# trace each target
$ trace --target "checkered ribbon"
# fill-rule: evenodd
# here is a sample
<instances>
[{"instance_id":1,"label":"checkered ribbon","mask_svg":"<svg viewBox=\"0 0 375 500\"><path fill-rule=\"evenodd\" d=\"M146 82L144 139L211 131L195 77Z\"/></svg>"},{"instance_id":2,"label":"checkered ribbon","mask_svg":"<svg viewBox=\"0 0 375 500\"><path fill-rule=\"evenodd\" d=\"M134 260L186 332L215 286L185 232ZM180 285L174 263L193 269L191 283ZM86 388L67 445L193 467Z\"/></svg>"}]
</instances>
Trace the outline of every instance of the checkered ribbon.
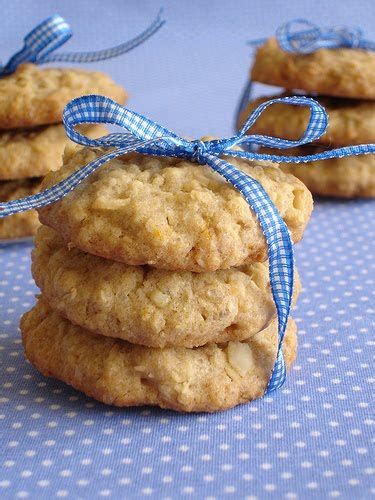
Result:
<instances>
[{"instance_id":1,"label":"checkered ribbon","mask_svg":"<svg viewBox=\"0 0 375 500\"><path fill-rule=\"evenodd\" d=\"M72 36L72 32L68 23L60 16L56 14L48 18L35 27L24 39L24 45L22 49L11 57L7 64L3 66L0 65L0 77L8 75L14 72L21 63L29 62L39 64L54 62L93 62L116 57L129 51L141 44L158 31L165 22L161 17L162 10L160 10L157 17L147 29L131 40L114 47L103 50L86 52L66 53L55 53L55 51L69 40Z\"/></svg>"},{"instance_id":2,"label":"checkered ribbon","mask_svg":"<svg viewBox=\"0 0 375 500\"><path fill-rule=\"evenodd\" d=\"M308 54L320 49L325 48L331 49L342 48L360 49L374 51L375 49L375 42L364 39L362 30L358 28L339 27L327 28L321 28L314 24L304 19L296 19L288 22L280 26L276 32L276 38L280 46L284 51L293 53ZM261 39L249 42L249 44L254 46L263 45L268 39Z\"/></svg>"}]
</instances>

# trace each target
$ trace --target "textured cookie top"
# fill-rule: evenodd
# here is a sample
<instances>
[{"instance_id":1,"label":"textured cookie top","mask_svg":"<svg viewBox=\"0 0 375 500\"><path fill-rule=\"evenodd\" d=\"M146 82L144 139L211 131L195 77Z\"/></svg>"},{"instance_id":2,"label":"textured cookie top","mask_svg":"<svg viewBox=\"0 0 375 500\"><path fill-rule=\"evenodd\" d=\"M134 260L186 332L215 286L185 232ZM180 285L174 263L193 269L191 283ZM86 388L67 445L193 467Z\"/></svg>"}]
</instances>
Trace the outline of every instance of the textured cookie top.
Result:
<instances>
[{"instance_id":1,"label":"textured cookie top","mask_svg":"<svg viewBox=\"0 0 375 500\"><path fill-rule=\"evenodd\" d=\"M61 124L25 129L17 129L0 132L0 180L9 180L43 176L48 172L52 170L56 170L61 167L63 153L66 146L70 142L65 132L64 126ZM106 128L100 125L88 125L80 127L81 131L86 135L92 138L96 138L105 135L107 132Z\"/></svg>"},{"instance_id":2,"label":"textured cookie top","mask_svg":"<svg viewBox=\"0 0 375 500\"><path fill-rule=\"evenodd\" d=\"M279 167L286 172L291 173L299 178L314 194L347 198L354 198L358 197L367 198L375 198L375 154L369 154L350 157L325 160L313 162L302 165L297 165L282 163ZM322 152L327 149L320 147L305 147L296 148L289 150L287 154L304 155ZM271 150L262 149L263 152L271 153Z\"/></svg>"},{"instance_id":3,"label":"textured cookie top","mask_svg":"<svg viewBox=\"0 0 375 500\"><path fill-rule=\"evenodd\" d=\"M105 164L62 200L39 211L41 221L61 233L67 242L87 252L132 265L148 265L171 270L212 271L267 259L267 246L256 217L240 193L208 167L177 159L128 155ZM291 231L294 241L299 241L312 211L312 198L305 186L294 177L284 173L274 166L262 167L250 162L229 159L232 163L261 183L275 204ZM102 150L84 149L72 156L68 156L62 169L48 174L43 184L44 189L54 184L79 168L103 154Z\"/></svg>"},{"instance_id":4,"label":"textured cookie top","mask_svg":"<svg viewBox=\"0 0 375 500\"><path fill-rule=\"evenodd\" d=\"M62 113L65 106L71 99L88 94L103 94L121 103L125 102L127 95L123 88L115 83L112 79L103 73L76 69L41 68L30 63L20 65L14 73L0 79L0 129L27 127L62 122Z\"/></svg>"},{"instance_id":5,"label":"textured cookie top","mask_svg":"<svg viewBox=\"0 0 375 500\"><path fill-rule=\"evenodd\" d=\"M277 338L277 328L275 323L245 342L232 342L221 344L210 344L195 349L181 348L154 349L130 344L124 341L92 334L64 319L50 309L41 298L37 305L21 319L21 328L26 356L43 374L57 378L105 403L121 406L155 405L180 411L218 411L259 397L264 393L275 361ZM288 369L296 356L297 339L295 323L289 320L283 347L286 364Z\"/></svg>"},{"instance_id":6,"label":"textured cookie top","mask_svg":"<svg viewBox=\"0 0 375 500\"><path fill-rule=\"evenodd\" d=\"M251 72L252 80L267 84L280 86L290 90L299 89L314 93L362 99L375 99L375 52L356 49L321 49L311 54L300 54L285 52L280 48L276 39L272 38L257 50L254 65Z\"/></svg>"},{"instance_id":7,"label":"textured cookie top","mask_svg":"<svg viewBox=\"0 0 375 500\"><path fill-rule=\"evenodd\" d=\"M142 266L130 266L91 255L75 249L68 250L60 236L52 229L42 226L38 232L32 256L32 270L34 279L51 306L72 322L99 334L121 338L130 342L154 347L177 346L195 347L210 342L221 342L246 339L263 329L276 315L268 278L268 263L258 263L240 268L205 273L173 272ZM297 276L295 298L300 290Z\"/></svg>"},{"instance_id":8,"label":"textured cookie top","mask_svg":"<svg viewBox=\"0 0 375 500\"><path fill-rule=\"evenodd\" d=\"M333 146L342 146L375 142L375 102L349 99L340 99L324 96L313 97L324 106L328 114L329 119L327 132L316 142ZM300 139L307 127L310 115L309 109L297 106L282 104L274 104L265 110L248 133L269 135L294 140ZM283 93L272 97L261 97L249 103L240 116L238 126L241 127L251 112L262 103L271 99L289 96L292 95Z\"/></svg>"}]
</instances>

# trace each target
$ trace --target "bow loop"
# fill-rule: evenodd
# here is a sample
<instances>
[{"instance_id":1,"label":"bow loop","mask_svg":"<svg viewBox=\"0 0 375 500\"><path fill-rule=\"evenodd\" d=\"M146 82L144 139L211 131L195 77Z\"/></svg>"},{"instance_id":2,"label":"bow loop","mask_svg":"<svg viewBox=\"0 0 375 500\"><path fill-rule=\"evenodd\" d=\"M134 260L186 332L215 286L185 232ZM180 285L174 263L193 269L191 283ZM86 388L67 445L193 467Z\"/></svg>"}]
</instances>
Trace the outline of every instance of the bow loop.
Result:
<instances>
[{"instance_id":1,"label":"bow loop","mask_svg":"<svg viewBox=\"0 0 375 500\"><path fill-rule=\"evenodd\" d=\"M302 96L289 97L272 99L259 105L250 115L241 129L238 134L237 144L253 144L282 149L286 149L303 145L318 139L326 131L328 124L328 119L324 108L316 100ZM253 126L263 112L270 106L277 103L306 107L310 108L310 118L305 131L301 138L297 140L290 140L262 135L245 135L248 130Z\"/></svg>"},{"instance_id":2,"label":"bow loop","mask_svg":"<svg viewBox=\"0 0 375 500\"><path fill-rule=\"evenodd\" d=\"M111 99L100 95L89 95L77 98L71 101L65 108L63 114L63 121L67 135L72 141L82 145L96 147L117 147L128 143L129 137L134 137L141 141L148 141L159 138L166 137L178 138L178 136L164 127L150 120L142 115L130 110ZM97 139L91 139L74 130L74 126L85 123L105 123L111 125L116 125L125 129L127 133L113 134Z\"/></svg>"},{"instance_id":3,"label":"bow loop","mask_svg":"<svg viewBox=\"0 0 375 500\"><path fill-rule=\"evenodd\" d=\"M41 23L24 38L25 46L28 50L31 56L35 57L34 62L41 62L52 52L68 41L73 35L71 28L64 18L57 14L55 14Z\"/></svg>"},{"instance_id":4,"label":"bow loop","mask_svg":"<svg viewBox=\"0 0 375 500\"><path fill-rule=\"evenodd\" d=\"M310 53L314 48L316 44L322 36L322 33L320 29L312 23L303 19L297 19L286 23L279 27L276 32L276 37L281 48L285 51L289 52ZM296 27L303 28L295 31Z\"/></svg>"},{"instance_id":5,"label":"bow loop","mask_svg":"<svg viewBox=\"0 0 375 500\"><path fill-rule=\"evenodd\" d=\"M61 61L68 62L92 62L116 57L129 51L136 47L148 39L161 28L165 22L161 17L162 10L160 10L157 17L150 26L136 37L115 47L103 50L87 52L67 53L53 53L73 36L70 26L60 15L56 14L48 18L35 27L32 31L25 36L23 48L11 57L6 65L0 67L0 77L8 75L14 72L21 63L30 62L38 64Z\"/></svg>"}]
</instances>

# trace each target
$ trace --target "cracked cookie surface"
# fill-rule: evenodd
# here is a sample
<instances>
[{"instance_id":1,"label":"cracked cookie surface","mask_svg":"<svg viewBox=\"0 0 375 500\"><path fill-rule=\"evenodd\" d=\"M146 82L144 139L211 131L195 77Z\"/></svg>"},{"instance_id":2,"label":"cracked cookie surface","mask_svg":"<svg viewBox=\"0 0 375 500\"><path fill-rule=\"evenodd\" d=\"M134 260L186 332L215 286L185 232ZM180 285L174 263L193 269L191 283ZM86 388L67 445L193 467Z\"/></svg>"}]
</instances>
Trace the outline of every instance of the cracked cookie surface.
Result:
<instances>
[{"instance_id":1,"label":"cracked cookie surface","mask_svg":"<svg viewBox=\"0 0 375 500\"><path fill-rule=\"evenodd\" d=\"M126 101L127 95L124 89L104 73L67 68L42 68L31 63L26 63L18 66L15 72L0 79L0 129L10 129L24 127L30 127L61 122L64 107L71 100L82 95L95 94L102 94L122 104Z\"/></svg>"},{"instance_id":2,"label":"cracked cookie surface","mask_svg":"<svg viewBox=\"0 0 375 500\"><path fill-rule=\"evenodd\" d=\"M337 49L322 49L310 54L297 54L283 51L275 38L270 38L265 44L258 48L251 74L251 80L285 88L289 90L302 90L318 94L371 100L375 99L375 52L356 49L341 48Z\"/></svg>"}]
</instances>

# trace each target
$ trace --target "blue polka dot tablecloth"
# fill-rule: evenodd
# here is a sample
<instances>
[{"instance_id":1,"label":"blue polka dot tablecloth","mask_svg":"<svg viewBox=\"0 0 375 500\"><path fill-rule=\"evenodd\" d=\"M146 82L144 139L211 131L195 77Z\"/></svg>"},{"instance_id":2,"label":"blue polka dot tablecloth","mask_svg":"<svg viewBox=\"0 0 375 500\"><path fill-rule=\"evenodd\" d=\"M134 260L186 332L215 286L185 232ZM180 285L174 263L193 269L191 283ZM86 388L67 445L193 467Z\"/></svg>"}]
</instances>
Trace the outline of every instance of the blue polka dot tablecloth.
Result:
<instances>
[{"instance_id":1,"label":"blue polka dot tablecloth","mask_svg":"<svg viewBox=\"0 0 375 500\"><path fill-rule=\"evenodd\" d=\"M1 441L0 498L114 498L135 499L144 498L169 499L192 498L212 500L216 498L276 499L368 499L375 495L373 457L374 307L375 203L370 201L322 201L317 201L311 222L302 243L296 247L297 261L304 289L294 315L299 326L299 352L297 361L283 389L264 399L218 414L185 415L151 408L119 409L102 405L61 383L41 376L24 359L18 326L20 314L33 305L36 289L30 275L30 244L0 247L0 353L1 357L0 410Z\"/></svg>"}]
</instances>

